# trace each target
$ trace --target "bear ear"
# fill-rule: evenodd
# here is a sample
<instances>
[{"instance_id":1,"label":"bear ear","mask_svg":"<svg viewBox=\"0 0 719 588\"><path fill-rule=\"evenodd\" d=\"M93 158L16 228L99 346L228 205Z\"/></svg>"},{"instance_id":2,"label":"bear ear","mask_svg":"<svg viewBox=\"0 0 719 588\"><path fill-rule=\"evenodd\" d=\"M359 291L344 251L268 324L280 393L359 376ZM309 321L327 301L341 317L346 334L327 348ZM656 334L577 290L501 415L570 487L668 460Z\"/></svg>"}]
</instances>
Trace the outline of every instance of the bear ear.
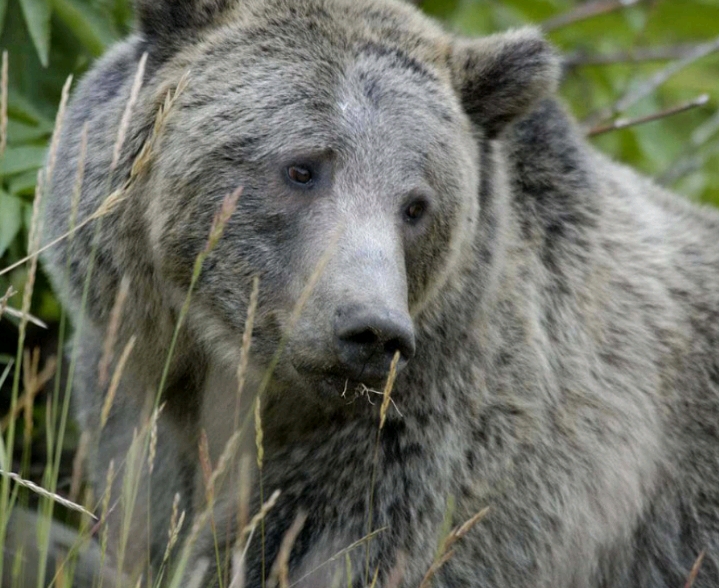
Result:
<instances>
[{"instance_id":1,"label":"bear ear","mask_svg":"<svg viewBox=\"0 0 719 588\"><path fill-rule=\"evenodd\" d=\"M222 14L238 3L239 0L136 0L135 4L138 23L141 31L147 39L165 44L174 47L192 38L193 33L211 24L220 18Z\"/></svg>"},{"instance_id":2,"label":"bear ear","mask_svg":"<svg viewBox=\"0 0 719 588\"><path fill-rule=\"evenodd\" d=\"M472 40L459 40L454 43L450 60L453 82L465 110L472 120L484 130L490 138L496 137L506 125L527 112L536 102L557 89L560 73L560 58L552 47L542 36L538 29L529 27Z\"/></svg>"}]
</instances>

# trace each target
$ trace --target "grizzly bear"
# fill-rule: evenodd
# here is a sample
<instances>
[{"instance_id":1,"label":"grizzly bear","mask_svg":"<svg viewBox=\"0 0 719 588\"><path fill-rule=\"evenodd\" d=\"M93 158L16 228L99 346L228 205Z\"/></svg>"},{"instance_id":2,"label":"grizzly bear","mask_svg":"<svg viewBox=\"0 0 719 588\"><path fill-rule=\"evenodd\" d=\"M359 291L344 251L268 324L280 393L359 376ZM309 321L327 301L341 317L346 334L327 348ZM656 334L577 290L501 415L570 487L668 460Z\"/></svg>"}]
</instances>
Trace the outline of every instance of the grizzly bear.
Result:
<instances>
[{"instance_id":1,"label":"grizzly bear","mask_svg":"<svg viewBox=\"0 0 719 588\"><path fill-rule=\"evenodd\" d=\"M695 588L719 587L719 214L688 203L595 151L555 97L560 58L534 28L475 39L458 38L399 0L137 0L138 31L104 56L78 87L65 120L44 219L48 243L79 222L83 226L45 256L45 266L74 321L74 401L80 425L95 439L89 470L98 505L109 495L107 565L123 572L133 587L137 577L183 586L274 585L285 572L294 587L362 586L464 588L679 588L704 552ZM168 558L168 530L179 536ZM458 536L445 537L468 520Z\"/></svg>"}]
</instances>

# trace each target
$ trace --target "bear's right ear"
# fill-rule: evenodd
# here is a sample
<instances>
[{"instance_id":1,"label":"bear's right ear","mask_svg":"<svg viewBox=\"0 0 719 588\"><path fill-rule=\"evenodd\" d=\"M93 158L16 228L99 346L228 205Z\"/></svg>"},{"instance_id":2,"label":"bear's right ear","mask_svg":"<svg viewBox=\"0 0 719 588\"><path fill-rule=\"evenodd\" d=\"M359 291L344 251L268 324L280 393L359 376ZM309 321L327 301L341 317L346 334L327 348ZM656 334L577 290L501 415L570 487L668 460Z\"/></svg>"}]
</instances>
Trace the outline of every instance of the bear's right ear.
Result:
<instances>
[{"instance_id":1,"label":"bear's right ear","mask_svg":"<svg viewBox=\"0 0 719 588\"><path fill-rule=\"evenodd\" d=\"M556 89L560 74L560 59L552 47L542 36L538 29L529 27L478 39L456 41L453 46L450 61L453 83L465 110L475 124L483 128L490 138L496 137L506 125L527 112L536 102Z\"/></svg>"},{"instance_id":2,"label":"bear's right ear","mask_svg":"<svg viewBox=\"0 0 719 588\"><path fill-rule=\"evenodd\" d=\"M175 47L192 38L193 33L211 24L220 18L223 13L238 3L239 0L136 0L135 4L138 23L141 31L148 40Z\"/></svg>"}]
</instances>

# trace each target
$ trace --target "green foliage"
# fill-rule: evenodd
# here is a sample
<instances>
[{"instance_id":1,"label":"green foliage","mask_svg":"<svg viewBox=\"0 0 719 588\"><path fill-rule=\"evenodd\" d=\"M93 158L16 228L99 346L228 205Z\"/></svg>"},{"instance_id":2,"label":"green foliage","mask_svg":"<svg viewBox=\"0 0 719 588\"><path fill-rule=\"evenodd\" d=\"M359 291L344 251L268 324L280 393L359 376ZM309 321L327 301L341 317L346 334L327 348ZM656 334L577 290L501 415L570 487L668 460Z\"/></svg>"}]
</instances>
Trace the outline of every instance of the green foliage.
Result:
<instances>
[{"instance_id":1,"label":"green foliage","mask_svg":"<svg viewBox=\"0 0 719 588\"><path fill-rule=\"evenodd\" d=\"M719 34L719 0L641 0L614 3L610 0L425 0L420 4L426 12L444 20L450 29L464 35L480 35L527 24L544 25L550 39L569 57L562 93L570 109L588 129L615 119L640 117L684 103L706 93L710 98L708 105L652 122L607 133L590 139L599 149L653 176L695 200L719 204L719 51L695 60L622 112L612 110L620 99L647 84L649 79L702 43L716 39ZM0 0L0 46L10 53L9 147L0 165L0 268L20 259L24 253L37 172L43 163L62 86L69 73L78 79L97 56L131 29L132 10L130 0ZM52 321L58 311L45 284L36 289L34 312ZM0 279L0 296L11 283L20 291L26 271L22 268ZM581 11L599 5L610 8L605 13L586 18L575 18ZM659 59L649 60L642 54L647 49L657 52ZM594 63L601 57L607 63Z\"/></svg>"}]
</instances>

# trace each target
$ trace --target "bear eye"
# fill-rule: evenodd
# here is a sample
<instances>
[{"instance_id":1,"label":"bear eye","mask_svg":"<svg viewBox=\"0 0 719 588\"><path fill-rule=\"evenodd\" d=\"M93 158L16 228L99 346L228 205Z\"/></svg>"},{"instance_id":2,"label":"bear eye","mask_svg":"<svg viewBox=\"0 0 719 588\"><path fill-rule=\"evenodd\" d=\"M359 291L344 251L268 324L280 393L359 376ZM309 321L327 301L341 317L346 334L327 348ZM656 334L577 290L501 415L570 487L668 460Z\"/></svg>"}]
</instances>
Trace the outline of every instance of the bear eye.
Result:
<instances>
[{"instance_id":1,"label":"bear eye","mask_svg":"<svg viewBox=\"0 0 719 588\"><path fill-rule=\"evenodd\" d=\"M416 200L411 203L405 208L404 215L406 221L410 223L415 223L419 221L424 215L426 211L426 203L420 200Z\"/></svg>"},{"instance_id":2,"label":"bear eye","mask_svg":"<svg viewBox=\"0 0 719 588\"><path fill-rule=\"evenodd\" d=\"M290 166L287 170L287 176L292 182L303 186L307 186L311 184L313 180L313 174L311 170L307 167L301 166Z\"/></svg>"}]
</instances>

